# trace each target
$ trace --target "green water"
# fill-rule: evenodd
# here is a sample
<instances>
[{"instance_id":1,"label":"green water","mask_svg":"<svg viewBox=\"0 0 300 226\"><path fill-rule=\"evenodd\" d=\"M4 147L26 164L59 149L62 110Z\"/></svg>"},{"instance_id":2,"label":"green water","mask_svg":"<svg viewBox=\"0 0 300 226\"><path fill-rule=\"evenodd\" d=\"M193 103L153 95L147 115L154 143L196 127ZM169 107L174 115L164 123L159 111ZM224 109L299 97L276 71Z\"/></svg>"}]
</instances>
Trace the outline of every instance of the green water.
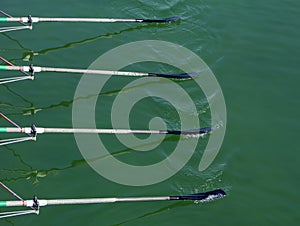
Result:
<instances>
[{"instance_id":1,"label":"green water","mask_svg":"<svg viewBox=\"0 0 300 226\"><path fill-rule=\"evenodd\" d=\"M117 184L100 176L84 161L72 135L40 135L37 141L1 147L0 179L25 199L30 198L35 194L42 198L60 198L168 195L191 193L220 188L225 189L229 196L221 200L204 204L180 202L129 203L79 206L43 207L39 216L27 216L1 220L1 225L197 225L298 225L300 220L299 213L300 202L298 165L300 156L298 149L300 124L298 118L300 111L299 91L300 3L296 1L215 1L181 1L177 0L161 1L98 1L94 0L76 1L55 0L23 2L19 1L3 1L0 8L14 15L23 16L29 15L51 17L153 17L182 16L182 23L169 25L103 24L37 24L32 31L18 31L0 35L0 55L19 65L29 63L24 59L31 59L35 65L86 68L100 55L113 48L132 41L149 40L162 40L176 43L190 49L204 60L213 71L223 91L227 109L227 127L225 139L220 152L213 164L201 174L197 169L207 137L199 142L198 150L186 166L170 179L158 184L142 187L134 187ZM0 87L0 110L21 125L37 124L50 127L71 127L73 96L80 77L60 74L55 75L42 73L33 81L20 82ZM178 128L178 117L175 111L162 100L146 99L144 105L138 105L134 112L135 120L130 124L134 127L145 128L152 117L163 117L172 128ZM117 158L130 164L144 165L163 160L169 153L169 149L177 143L175 138L165 142L152 155L147 153L147 159L140 153L131 152L118 143L115 138L105 137L105 141ZM119 79L106 88L106 94L99 95L104 98L97 108L97 126L110 128L109 113L112 102L118 92L130 79ZM141 64L130 67L140 71L163 71L171 68L165 65ZM188 81L183 83L196 102L199 94ZM199 112L208 105L201 95L197 105ZM208 111L199 115L204 124L210 124ZM3 190L0 194L1 200L14 199ZM2 71L1 77L8 75ZM8 125L1 119L3 125Z\"/></svg>"}]
</instances>

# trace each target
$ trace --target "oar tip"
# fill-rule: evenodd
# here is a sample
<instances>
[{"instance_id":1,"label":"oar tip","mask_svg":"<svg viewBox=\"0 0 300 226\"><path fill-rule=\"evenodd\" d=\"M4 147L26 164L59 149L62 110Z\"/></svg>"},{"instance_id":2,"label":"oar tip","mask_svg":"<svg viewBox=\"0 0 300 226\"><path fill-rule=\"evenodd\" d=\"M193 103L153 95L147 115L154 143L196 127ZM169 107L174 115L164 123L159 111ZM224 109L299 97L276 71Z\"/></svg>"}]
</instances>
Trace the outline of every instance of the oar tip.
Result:
<instances>
[{"instance_id":1,"label":"oar tip","mask_svg":"<svg viewBox=\"0 0 300 226\"><path fill-rule=\"evenodd\" d=\"M207 192L210 196L210 194L213 195L218 195L222 197L226 196L228 194L222 189L217 189L209 192Z\"/></svg>"},{"instance_id":2,"label":"oar tip","mask_svg":"<svg viewBox=\"0 0 300 226\"><path fill-rule=\"evenodd\" d=\"M195 72L191 72L189 73L185 73L174 75L174 78L177 78L182 79L195 77L199 75L199 74Z\"/></svg>"},{"instance_id":3,"label":"oar tip","mask_svg":"<svg viewBox=\"0 0 300 226\"><path fill-rule=\"evenodd\" d=\"M199 74L195 72L192 72L190 73L173 74L164 74L152 73L148 73L148 76L161 77L167 78L180 79L188 79L199 75Z\"/></svg>"},{"instance_id":4,"label":"oar tip","mask_svg":"<svg viewBox=\"0 0 300 226\"><path fill-rule=\"evenodd\" d=\"M206 202L222 198L226 196L227 195L225 191L221 189L215 189L217 190L210 191L205 193L206 198L205 196L204 198L200 199L201 202Z\"/></svg>"},{"instance_id":5,"label":"oar tip","mask_svg":"<svg viewBox=\"0 0 300 226\"><path fill-rule=\"evenodd\" d=\"M212 128L210 127L206 127L197 129L190 130L186 130L180 131L180 134L187 135L194 135L192 134L197 135L197 134L204 135L210 133L212 130Z\"/></svg>"},{"instance_id":6,"label":"oar tip","mask_svg":"<svg viewBox=\"0 0 300 226\"><path fill-rule=\"evenodd\" d=\"M166 18L158 19L136 19L137 22L154 23L168 23L180 21L181 18L178 16L175 16Z\"/></svg>"},{"instance_id":7,"label":"oar tip","mask_svg":"<svg viewBox=\"0 0 300 226\"><path fill-rule=\"evenodd\" d=\"M167 18L164 19L166 23L175 22L179 21L182 19L178 16L175 16Z\"/></svg>"},{"instance_id":8,"label":"oar tip","mask_svg":"<svg viewBox=\"0 0 300 226\"><path fill-rule=\"evenodd\" d=\"M226 192L224 190L220 189L216 189L216 190L200 193L193 194L181 196L179 196L179 200L193 200L197 201L206 202L222 198L226 196Z\"/></svg>"},{"instance_id":9,"label":"oar tip","mask_svg":"<svg viewBox=\"0 0 300 226\"><path fill-rule=\"evenodd\" d=\"M199 134L204 134L212 132L212 128L210 127L203 127L205 128L200 128L199 130Z\"/></svg>"}]
</instances>

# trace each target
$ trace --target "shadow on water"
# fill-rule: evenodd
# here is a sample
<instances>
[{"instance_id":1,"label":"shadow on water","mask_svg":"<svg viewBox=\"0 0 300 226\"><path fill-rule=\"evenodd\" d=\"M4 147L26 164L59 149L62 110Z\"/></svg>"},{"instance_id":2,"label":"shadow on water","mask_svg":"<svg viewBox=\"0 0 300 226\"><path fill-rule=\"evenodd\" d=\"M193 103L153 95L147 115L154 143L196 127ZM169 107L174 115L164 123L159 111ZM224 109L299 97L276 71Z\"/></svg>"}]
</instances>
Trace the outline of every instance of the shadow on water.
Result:
<instances>
[{"instance_id":1,"label":"shadow on water","mask_svg":"<svg viewBox=\"0 0 300 226\"><path fill-rule=\"evenodd\" d=\"M87 161L84 159L74 160L68 165L64 167L59 168L55 167L50 169L40 169L38 170L28 164L22 159L21 155L16 153L15 151L8 148L6 149L8 149L12 152L14 157L18 158L18 159L22 165L24 165L26 169L0 169L0 173L5 175L7 176L1 176L1 181L6 182L16 181L23 180L33 180L33 184L35 184L35 185L39 183L39 178L43 178L49 175L50 174L57 174L64 171L75 168L87 165ZM132 150L127 149L125 150L119 151L110 155L98 157L93 159L92 159L87 160L91 162L98 161L104 159L108 157L122 155L131 152Z\"/></svg>"},{"instance_id":2,"label":"shadow on water","mask_svg":"<svg viewBox=\"0 0 300 226\"><path fill-rule=\"evenodd\" d=\"M24 169L13 169L15 170L7 169L1 169L0 172L4 174L16 175L17 176L3 177L2 176L2 181L7 182L23 180L28 180L33 179L33 184L38 184L39 182L39 178L43 178L47 176L51 173L53 174L57 174L60 172L70 169L86 165L86 161L84 159L76 160L72 161L68 166L60 168L56 168L46 169L37 170L27 164L21 159L21 158L19 154L18 157L22 163L22 164L26 165L29 169L28 170Z\"/></svg>"},{"instance_id":3,"label":"shadow on water","mask_svg":"<svg viewBox=\"0 0 300 226\"><path fill-rule=\"evenodd\" d=\"M17 46L19 46L22 50L26 51L30 51L31 53L31 50L25 47L21 44L21 42L16 39L12 38L12 37L5 33L1 33L1 34L10 40L17 44ZM14 50L10 50L13 51L17 51L20 49L12 49ZM8 50L6 49L2 49L2 51L4 50Z\"/></svg>"},{"instance_id":4,"label":"shadow on water","mask_svg":"<svg viewBox=\"0 0 300 226\"><path fill-rule=\"evenodd\" d=\"M119 226L127 224L132 223L135 221L149 217L161 214L171 210L172 209L185 206L192 205L195 203L182 202L178 202L167 206L151 212L149 212L138 217L122 222L114 225L115 226Z\"/></svg>"},{"instance_id":5,"label":"shadow on water","mask_svg":"<svg viewBox=\"0 0 300 226\"><path fill-rule=\"evenodd\" d=\"M12 152L13 156L17 158L22 165L28 169L0 169L0 173L6 175L17 175L15 176L1 176L3 182L6 182L22 180L29 180L29 179L33 180L33 184L39 184L39 178L43 178L51 174L57 174L64 171L75 168L85 166L90 162L91 163L103 160L109 158L113 158L131 153L135 151L134 149L140 148L140 146L133 147L133 149L127 148L117 151L113 152L90 159L84 159L74 160L68 165L64 167L59 168L55 167L50 169L40 169L38 170L31 166L22 159L21 155L16 153L13 149L8 146L4 146L7 150ZM162 142L174 142L174 136L167 136ZM143 144L142 147L161 143L161 139L153 142ZM207 135L203 136L207 138Z\"/></svg>"},{"instance_id":6,"label":"shadow on water","mask_svg":"<svg viewBox=\"0 0 300 226\"><path fill-rule=\"evenodd\" d=\"M14 96L15 96L23 102L24 102L24 106L17 106L13 104L6 102L0 102L0 104L1 108L5 110L5 107L7 110L14 109L20 111L21 109L21 113L9 114L10 115L33 115L40 111L62 107L68 107L72 106L74 102L82 100L94 98L98 96L98 98L101 97L111 96L118 95L129 92L138 88L143 88L146 84L139 84L141 85L132 86L128 88L126 88L114 90L109 91L98 94L91 95L74 99L61 101L59 103L51 104L47 106L36 107L34 103L27 99L22 95L16 91L12 89L9 85L2 85L8 92ZM204 98L203 100L195 104L200 104L202 107L203 105ZM155 82L150 82L146 85L153 83L155 84ZM183 81L185 80L181 81L179 82L185 82ZM208 104L206 102L205 105L207 105Z\"/></svg>"},{"instance_id":7,"label":"shadow on water","mask_svg":"<svg viewBox=\"0 0 300 226\"><path fill-rule=\"evenodd\" d=\"M51 48L48 48L35 52L23 46L21 42L11 37L7 33L2 33L3 36L12 41L16 43L16 45L20 47L23 51L23 55L21 59L15 58L16 59L10 59L11 63L12 62L20 60L28 60L32 61L35 55L40 55L69 48L73 48L75 46L84 44L95 41L102 38L106 38L120 35L121 34L132 31L150 28L156 26L164 27L165 26L170 26L167 24L158 24L160 25L152 24L144 24L138 26L129 28L116 32L109 33L92 37L77 41L68 43L64 45ZM6 88L8 92L20 99L25 103L25 106L17 106L13 104L6 102L0 102L0 106L9 110L12 109L17 109L22 111L21 115L33 115L40 111L50 109L61 107L70 107L76 99L74 100L64 100L57 103L42 107L36 107L34 103L28 100L22 95L10 88L9 85L1 85ZM110 96L120 94L120 90L114 90L104 93L98 94L99 98L101 96ZM1 49L7 51L19 51L16 49ZM93 96L79 98L82 99L86 99L91 98L98 95ZM124 93L130 91L130 89L123 89ZM139 87L131 87L131 89L137 88Z\"/></svg>"},{"instance_id":8,"label":"shadow on water","mask_svg":"<svg viewBox=\"0 0 300 226\"><path fill-rule=\"evenodd\" d=\"M23 104L28 106L24 107L26 106L16 106L16 104L8 103L10 102L1 101L0 104L2 111L5 108L9 110L10 109L23 109L25 108L30 109L34 109L34 103L25 98L24 96L20 94L16 91L15 91L8 85L2 85L11 95L16 97L23 102L25 103ZM35 113L34 111L33 114Z\"/></svg>"},{"instance_id":9,"label":"shadow on water","mask_svg":"<svg viewBox=\"0 0 300 226\"><path fill-rule=\"evenodd\" d=\"M115 32L109 33L103 35L99 35L91 37L81 40L72 42L59 46L45 49L37 51L36 52L25 47L21 44L21 42L11 37L8 34L2 33L3 37L4 36L15 43L20 47L23 52L22 60L31 61L33 60L34 56L39 55L44 55L53 52L65 49L72 48L76 46L89 43L100 39L107 38L111 38L115 36L121 35L121 34L137 30L139 30L153 27L154 26L168 26L168 24L158 24L160 25L152 24L142 24L144 25L139 25L135 27L131 27L126 29ZM16 49L3 49L1 50L14 52L12 51L19 51Z\"/></svg>"}]
</instances>

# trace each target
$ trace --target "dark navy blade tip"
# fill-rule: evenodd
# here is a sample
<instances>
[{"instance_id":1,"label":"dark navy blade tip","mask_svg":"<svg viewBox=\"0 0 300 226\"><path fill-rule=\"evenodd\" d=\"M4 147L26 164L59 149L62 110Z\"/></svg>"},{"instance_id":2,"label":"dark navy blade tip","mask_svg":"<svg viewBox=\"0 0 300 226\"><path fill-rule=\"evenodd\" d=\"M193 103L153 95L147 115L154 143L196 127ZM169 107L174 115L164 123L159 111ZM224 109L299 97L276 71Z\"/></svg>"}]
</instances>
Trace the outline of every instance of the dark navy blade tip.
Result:
<instances>
[{"instance_id":1,"label":"dark navy blade tip","mask_svg":"<svg viewBox=\"0 0 300 226\"><path fill-rule=\"evenodd\" d=\"M216 190L200 193L187 195L177 196L170 196L170 200L192 200L197 201L206 202L221 198L225 197L226 195L225 191L221 189L216 189Z\"/></svg>"},{"instance_id":2,"label":"dark navy blade tip","mask_svg":"<svg viewBox=\"0 0 300 226\"><path fill-rule=\"evenodd\" d=\"M205 127L203 128L198 129L186 130L167 130L167 134L174 134L178 135L181 134L185 135L196 134L206 134L212 131L211 127Z\"/></svg>"},{"instance_id":3,"label":"dark navy blade tip","mask_svg":"<svg viewBox=\"0 0 300 226\"><path fill-rule=\"evenodd\" d=\"M174 74L161 74L153 73L149 73L148 76L159 77L169 78L180 79L184 79L193 77L198 76L198 73L193 72L191 73Z\"/></svg>"},{"instance_id":4,"label":"dark navy blade tip","mask_svg":"<svg viewBox=\"0 0 300 226\"><path fill-rule=\"evenodd\" d=\"M207 202L217 199L222 198L226 196L226 192L225 191L221 189L218 189L213 191L207 192L204 194L207 196L199 200L202 202Z\"/></svg>"},{"instance_id":5,"label":"dark navy blade tip","mask_svg":"<svg viewBox=\"0 0 300 226\"><path fill-rule=\"evenodd\" d=\"M199 131L200 134L208 133L212 131L212 128L210 127L203 127L205 128L200 128Z\"/></svg>"},{"instance_id":6,"label":"dark navy blade tip","mask_svg":"<svg viewBox=\"0 0 300 226\"><path fill-rule=\"evenodd\" d=\"M212 191L206 192L208 195L217 195L226 196L226 192L222 189L217 189Z\"/></svg>"},{"instance_id":7,"label":"dark navy blade tip","mask_svg":"<svg viewBox=\"0 0 300 226\"><path fill-rule=\"evenodd\" d=\"M181 131L181 134L188 134L186 135L191 134L206 134L212 131L213 130L209 127L204 127L206 128L202 128L193 130L185 130Z\"/></svg>"},{"instance_id":8,"label":"dark navy blade tip","mask_svg":"<svg viewBox=\"0 0 300 226\"><path fill-rule=\"evenodd\" d=\"M175 16L173 17L158 19L136 19L137 22L154 23L168 23L178 21L180 20L180 17L179 16Z\"/></svg>"},{"instance_id":9,"label":"dark navy blade tip","mask_svg":"<svg viewBox=\"0 0 300 226\"><path fill-rule=\"evenodd\" d=\"M165 22L172 22L179 21L181 18L178 16L173 16L175 17L165 18L164 17Z\"/></svg>"},{"instance_id":10,"label":"dark navy blade tip","mask_svg":"<svg viewBox=\"0 0 300 226\"><path fill-rule=\"evenodd\" d=\"M200 75L199 74L195 72L192 72L187 74L191 77L193 77Z\"/></svg>"},{"instance_id":11,"label":"dark navy blade tip","mask_svg":"<svg viewBox=\"0 0 300 226\"><path fill-rule=\"evenodd\" d=\"M168 77L172 76L172 78L176 78L181 79L194 77L199 75L199 74L195 72L190 72L192 73L188 73L176 74L171 75Z\"/></svg>"},{"instance_id":12,"label":"dark navy blade tip","mask_svg":"<svg viewBox=\"0 0 300 226\"><path fill-rule=\"evenodd\" d=\"M216 199L221 198L226 196L226 192L224 190L220 189L216 189L216 190L200 193L187 195L179 196L171 196L171 200L196 200L205 202L207 201L211 201Z\"/></svg>"},{"instance_id":13,"label":"dark navy blade tip","mask_svg":"<svg viewBox=\"0 0 300 226\"><path fill-rule=\"evenodd\" d=\"M174 134L178 135L182 133L182 131L178 130L167 130L167 134Z\"/></svg>"}]
</instances>

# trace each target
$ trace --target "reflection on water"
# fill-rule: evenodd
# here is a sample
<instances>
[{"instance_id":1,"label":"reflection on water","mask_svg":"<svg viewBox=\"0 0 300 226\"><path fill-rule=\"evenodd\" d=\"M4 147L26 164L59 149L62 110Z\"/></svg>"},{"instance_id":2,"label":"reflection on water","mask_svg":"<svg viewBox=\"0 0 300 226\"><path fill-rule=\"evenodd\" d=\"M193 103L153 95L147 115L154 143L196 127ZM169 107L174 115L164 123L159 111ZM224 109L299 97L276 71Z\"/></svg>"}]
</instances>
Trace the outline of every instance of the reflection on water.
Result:
<instances>
[{"instance_id":1,"label":"reflection on water","mask_svg":"<svg viewBox=\"0 0 300 226\"><path fill-rule=\"evenodd\" d=\"M152 211L135 218L130 219L123 222L117 223L119 224L114 224L114 226L118 226L125 225L131 223L140 219L147 218L156 215L162 214L175 208L191 205L195 205L194 204L193 202L185 202L181 201L183 202L177 202L166 206L157 210Z\"/></svg>"},{"instance_id":2,"label":"reflection on water","mask_svg":"<svg viewBox=\"0 0 300 226\"><path fill-rule=\"evenodd\" d=\"M49 53L70 48L74 48L74 47L89 43L103 38L111 38L120 35L124 33L133 31L138 30L150 28L156 25L154 24L143 24L138 26L129 28L115 32L105 34L92 37L91 37L77 41L72 42L59 46L50 48L46 48L38 51L34 51L29 49L22 45L22 43L18 40L13 38L6 33L0 33L8 39L12 41L18 46L21 48L19 49L4 49L6 48L1 49L1 51L6 52L15 52L19 51L22 52L22 57L19 59L15 58L10 60L13 62L16 60L33 61L34 57L34 56L41 55L45 55ZM159 24L160 27L164 26L168 26L168 24Z\"/></svg>"},{"instance_id":3,"label":"reflection on water","mask_svg":"<svg viewBox=\"0 0 300 226\"><path fill-rule=\"evenodd\" d=\"M70 164L65 167L60 168L42 169L34 169L34 167L30 166L22 160L21 156L17 154L17 156L21 163L29 169L13 169L15 170L9 169L0 169L0 173L7 176L3 177L1 177L3 182L17 181L22 180L32 180L35 185L39 183L39 179L47 176L50 174L57 174L60 172L73 168L79 167L85 165L86 165L86 161L84 159L76 160L72 161Z\"/></svg>"}]
</instances>

